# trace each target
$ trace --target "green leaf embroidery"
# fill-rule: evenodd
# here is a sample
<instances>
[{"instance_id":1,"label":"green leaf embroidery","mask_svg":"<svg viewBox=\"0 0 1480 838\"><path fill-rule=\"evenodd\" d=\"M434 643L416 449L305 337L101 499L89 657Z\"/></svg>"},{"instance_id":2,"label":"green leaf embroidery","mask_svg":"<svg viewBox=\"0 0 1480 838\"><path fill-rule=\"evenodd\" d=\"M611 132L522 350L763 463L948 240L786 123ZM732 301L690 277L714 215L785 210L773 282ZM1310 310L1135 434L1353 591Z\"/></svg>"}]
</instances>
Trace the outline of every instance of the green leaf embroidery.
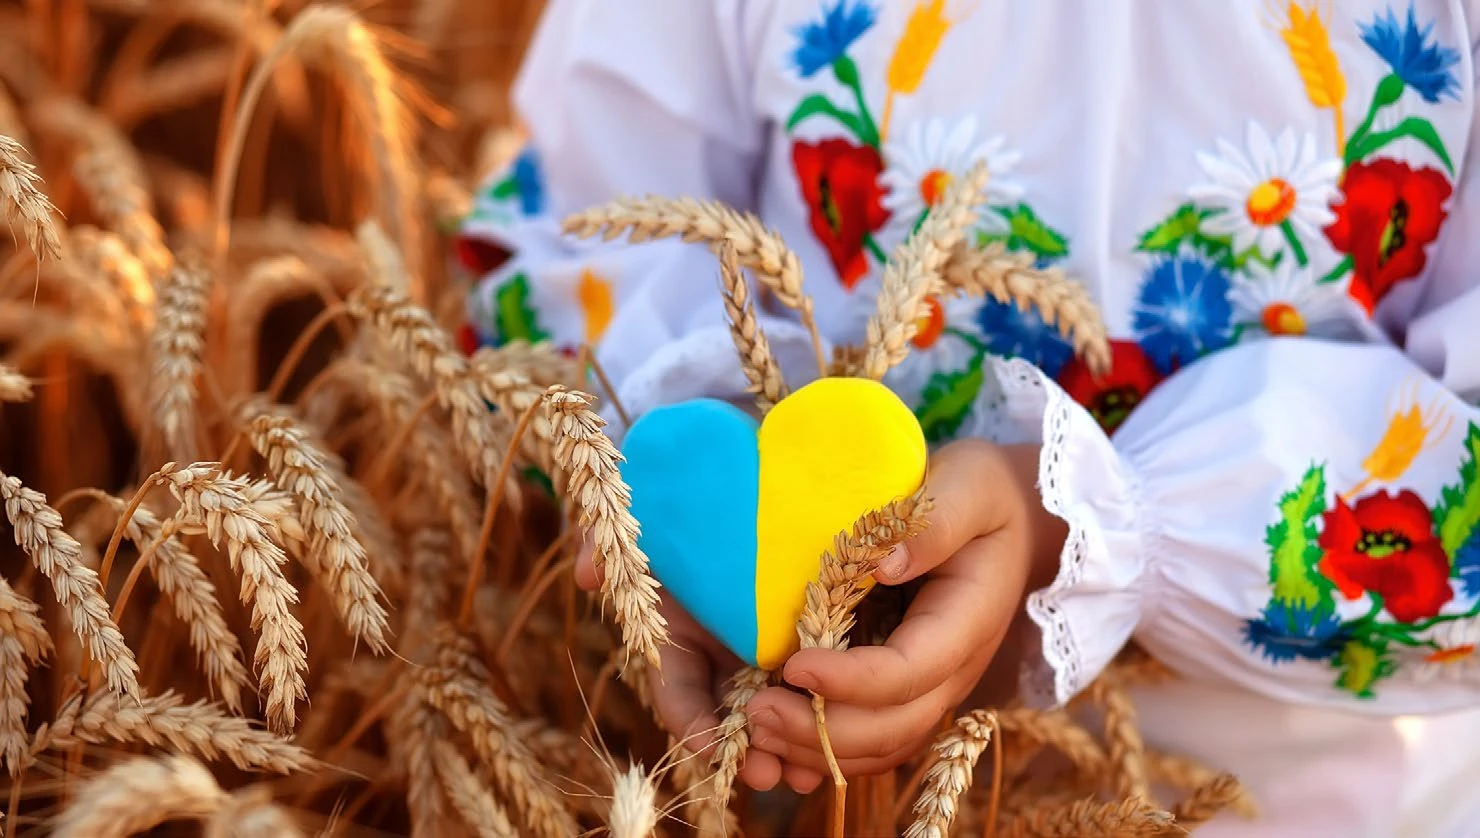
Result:
<instances>
[{"instance_id":1,"label":"green leaf embroidery","mask_svg":"<svg viewBox=\"0 0 1480 838\"><path fill-rule=\"evenodd\" d=\"M984 380L983 355L976 355L965 370L951 373L936 372L929 380L922 394L920 405L915 412L928 442L933 443L941 441L956 433L970 412Z\"/></svg>"},{"instance_id":2,"label":"green leaf embroidery","mask_svg":"<svg viewBox=\"0 0 1480 838\"><path fill-rule=\"evenodd\" d=\"M1281 520L1267 528L1266 543L1271 551L1270 582L1273 589L1273 598L1287 604L1314 610L1322 606L1331 607L1331 582L1320 575L1316 568L1323 554L1318 542L1316 521L1326 510L1324 465L1314 465L1307 471L1298 487L1282 496L1278 505Z\"/></svg>"},{"instance_id":3,"label":"green leaf embroidery","mask_svg":"<svg viewBox=\"0 0 1480 838\"><path fill-rule=\"evenodd\" d=\"M1369 132L1378 112L1382 109L1396 102L1401 96L1406 86L1401 77L1393 73L1385 77L1374 90L1374 97L1363 120L1352 133L1347 142L1348 149L1364 140ZM1352 158L1347 154L1347 161L1349 164Z\"/></svg>"},{"instance_id":4,"label":"green leaf embroidery","mask_svg":"<svg viewBox=\"0 0 1480 838\"><path fill-rule=\"evenodd\" d=\"M549 339L550 335L539 324L537 314L529 302L530 290L528 276L520 271L497 290L494 316L498 335L503 342L523 340L533 344Z\"/></svg>"},{"instance_id":5,"label":"green leaf embroidery","mask_svg":"<svg viewBox=\"0 0 1480 838\"><path fill-rule=\"evenodd\" d=\"M1393 128L1389 130L1366 134L1348 145L1345 152L1345 163L1349 166L1358 161L1365 159L1387 145L1403 138L1412 138L1429 148L1442 162L1452 176L1454 170L1453 165L1442 139L1430 121L1419 117L1408 117Z\"/></svg>"},{"instance_id":6,"label":"green leaf embroidery","mask_svg":"<svg viewBox=\"0 0 1480 838\"><path fill-rule=\"evenodd\" d=\"M514 177L508 177L494 185L488 191L489 197L498 200L505 200L519 197L519 185Z\"/></svg>"},{"instance_id":7,"label":"green leaf embroidery","mask_svg":"<svg viewBox=\"0 0 1480 838\"><path fill-rule=\"evenodd\" d=\"M803 99L789 117L786 126L789 133L804 120L817 115L826 115L835 118L851 131L855 138L866 144L865 136L866 132L862 121L857 115L843 110L822 94L812 94Z\"/></svg>"},{"instance_id":8,"label":"green leaf embroidery","mask_svg":"<svg viewBox=\"0 0 1480 838\"><path fill-rule=\"evenodd\" d=\"M1176 209L1172 214L1143 234L1136 246L1137 251L1145 252L1175 254L1188 239L1199 232L1200 226L1208 212L1199 210L1193 203L1186 203Z\"/></svg>"},{"instance_id":9,"label":"green leaf embroidery","mask_svg":"<svg viewBox=\"0 0 1480 838\"><path fill-rule=\"evenodd\" d=\"M1396 667L1388 656L1386 644L1376 638L1364 639L1352 639L1345 644L1333 663L1340 671L1335 685L1361 698L1375 698L1372 688L1376 682L1391 675Z\"/></svg>"},{"instance_id":10,"label":"green leaf embroidery","mask_svg":"<svg viewBox=\"0 0 1480 838\"><path fill-rule=\"evenodd\" d=\"M1318 279L1318 284L1324 284L1339 281L1354 269L1354 259L1350 254L1343 258L1341 262L1330 271Z\"/></svg>"},{"instance_id":11,"label":"green leaf embroidery","mask_svg":"<svg viewBox=\"0 0 1480 838\"><path fill-rule=\"evenodd\" d=\"M1443 549L1452 559L1460 548L1464 545L1480 522L1480 483L1477 479L1477 463L1480 459L1480 430L1474 423L1470 423L1464 445L1465 453L1457 484L1444 487L1439 501L1434 507L1434 520Z\"/></svg>"},{"instance_id":12,"label":"green leaf embroidery","mask_svg":"<svg viewBox=\"0 0 1480 838\"><path fill-rule=\"evenodd\" d=\"M1010 230L1007 241L1007 247L1012 250L1028 250L1040 259L1049 260L1061 258L1068 254L1067 239L1038 218L1035 212L1025 202L1010 208L995 208L998 214L1009 223Z\"/></svg>"}]
</instances>

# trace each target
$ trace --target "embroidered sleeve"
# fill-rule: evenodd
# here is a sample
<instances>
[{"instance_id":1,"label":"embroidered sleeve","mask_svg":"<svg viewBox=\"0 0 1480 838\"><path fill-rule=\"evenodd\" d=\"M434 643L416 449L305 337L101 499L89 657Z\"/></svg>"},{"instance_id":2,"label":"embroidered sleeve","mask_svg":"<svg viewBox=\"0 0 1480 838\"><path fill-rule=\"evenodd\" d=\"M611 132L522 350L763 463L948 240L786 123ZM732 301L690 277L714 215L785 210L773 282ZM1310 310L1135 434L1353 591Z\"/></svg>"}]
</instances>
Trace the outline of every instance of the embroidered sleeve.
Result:
<instances>
[{"instance_id":1,"label":"embroidered sleeve","mask_svg":"<svg viewBox=\"0 0 1480 838\"><path fill-rule=\"evenodd\" d=\"M1480 222L1475 80L1459 74L1474 67L1413 14L1380 13L1360 26L1361 40L1388 70L1361 105L1366 119L1347 127L1332 113L1341 152L1332 172L1297 138L1251 128L1244 150L1227 143L1201 160L1209 182L1138 243L1150 260L1130 339L1116 343L1114 370L1107 376L1046 375L1020 361L994 365L1018 433L1043 441L1042 488L1046 506L1071 524L1058 579L1030 596L1028 610L1042 633L1043 698L1063 703L1086 685L1130 636L1184 677L1254 691L1280 700L1382 715L1440 712L1473 705L1480 697L1480 420L1480 245L1471 233ZM1454 159L1427 114L1444 101L1464 110L1470 146ZM1336 189L1328 211L1300 200L1310 190ZM1260 155L1304 177L1276 184ZM1306 55L1307 87L1322 84ZM1292 12L1291 28L1312 24Z\"/></svg>"},{"instance_id":2,"label":"embroidered sleeve","mask_svg":"<svg viewBox=\"0 0 1480 838\"><path fill-rule=\"evenodd\" d=\"M478 279L469 300L464 342L468 348L516 340L551 341L568 352L590 344L630 416L660 403L703 395L725 397L742 395L745 385L725 323L714 258L700 245L666 241L642 244L585 242L560 234L563 216L621 196L655 194L714 198L736 207L751 207L764 130L750 109L744 79L738 2L672 3L655 0L617 4L588 0L557 0L548 5L515 89L515 100L530 139L522 154L483 185L457 244L458 261ZM806 334L788 322L766 323L774 348L783 359L812 357ZM602 399L614 435L622 432L610 399Z\"/></svg>"}]
</instances>

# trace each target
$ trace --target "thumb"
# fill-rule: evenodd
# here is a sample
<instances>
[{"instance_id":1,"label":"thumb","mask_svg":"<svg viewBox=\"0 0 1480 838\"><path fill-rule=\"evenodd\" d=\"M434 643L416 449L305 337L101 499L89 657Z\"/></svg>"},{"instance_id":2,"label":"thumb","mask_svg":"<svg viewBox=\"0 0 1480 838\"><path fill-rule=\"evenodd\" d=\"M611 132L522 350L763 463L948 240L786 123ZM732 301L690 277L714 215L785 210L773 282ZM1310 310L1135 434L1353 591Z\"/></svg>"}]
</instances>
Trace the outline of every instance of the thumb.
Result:
<instances>
[{"instance_id":1,"label":"thumb","mask_svg":"<svg viewBox=\"0 0 1480 838\"><path fill-rule=\"evenodd\" d=\"M1005 517L996 507L990 487L993 481L993 474L1000 473L1000 458L994 445L980 440L961 440L940 449L931 461L925 492L934 504L926 517L926 529L914 538L896 547L879 565L874 574L876 581L895 586L910 581L936 568L973 540L998 529Z\"/></svg>"}]
</instances>

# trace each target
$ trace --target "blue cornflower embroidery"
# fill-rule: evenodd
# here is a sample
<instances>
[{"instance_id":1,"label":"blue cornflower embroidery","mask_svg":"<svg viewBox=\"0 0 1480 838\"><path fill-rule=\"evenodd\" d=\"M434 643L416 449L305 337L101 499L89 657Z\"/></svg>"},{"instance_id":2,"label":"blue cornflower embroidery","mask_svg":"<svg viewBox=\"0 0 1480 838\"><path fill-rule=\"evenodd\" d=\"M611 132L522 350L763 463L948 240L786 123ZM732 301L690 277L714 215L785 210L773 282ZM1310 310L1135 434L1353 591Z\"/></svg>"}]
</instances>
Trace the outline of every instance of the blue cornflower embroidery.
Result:
<instances>
[{"instance_id":1,"label":"blue cornflower embroidery","mask_svg":"<svg viewBox=\"0 0 1480 838\"><path fill-rule=\"evenodd\" d=\"M1451 70L1460 60L1460 52L1429 40L1435 25L1431 22L1421 27L1417 22L1414 9L1410 2L1406 23L1401 23L1391 9L1376 16L1371 24L1359 26L1363 41L1376 52L1391 66L1392 72L1430 104L1437 103L1441 96L1448 95L1455 99L1461 87Z\"/></svg>"},{"instance_id":2,"label":"blue cornflower embroidery","mask_svg":"<svg viewBox=\"0 0 1480 838\"><path fill-rule=\"evenodd\" d=\"M539 214L544 209L544 191L542 174L537 153L531 148L526 147L514 162L510 176L515 186L523 215L532 216Z\"/></svg>"},{"instance_id":3,"label":"blue cornflower embroidery","mask_svg":"<svg viewBox=\"0 0 1480 838\"><path fill-rule=\"evenodd\" d=\"M1455 552L1453 560L1453 574L1459 578L1467 595L1480 597L1480 528L1477 528Z\"/></svg>"},{"instance_id":4,"label":"blue cornflower embroidery","mask_svg":"<svg viewBox=\"0 0 1480 838\"><path fill-rule=\"evenodd\" d=\"M800 41L793 54L793 60L802 77L810 77L819 71L832 65L844 55L853 42L868 30L876 21L876 10L870 3L839 0L832 7L825 8L822 19L798 27L795 32Z\"/></svg>"},{"instance_id":5,"label":"blue cornflower embroidery","mask_svg":"<svg viewBox=\"0 0 1480 838\"><path fill-rule=\"evenodd\" d=\"M1035 306L1024 311L1012 303L1004 303L988 297L977 312L977 321L989 349L999 356L1021 358L1035 365L1049 377L1054 377L1074 355L1073 348L1054 327L1044 321Z\"/></svg>"},{"instance_id":6,"label":"blue cornflower embroidery","mask_svg":"<svg viewBox=\"0 0 1480 838\"><path fill-rule=\"evenodd\" d=\"M1163 375L1169 375L1181 366L1192 362L1204 354L1220 349L1229 343L1232 308L1228 298L1230 281L1224 270L1199 256L1184 255L1161 260L1151 268L1133 313L1133 325L1142 348Z\"/></svg>"},{"instance_id":7,"label":"blue cornflower embroidery","mask_svg":"<svg viewBox=\"0 0 1480 838\"><path fill-rule=\"evenodd\" d=\"M1347 639L1342 622L1332 613L1271 600L1259 620L1247 620L1244 627L1245 640L1271 662L1282 663L1301 659L1317 661L1330 659L1339 652Z\"/></svg>"}]
</instances>

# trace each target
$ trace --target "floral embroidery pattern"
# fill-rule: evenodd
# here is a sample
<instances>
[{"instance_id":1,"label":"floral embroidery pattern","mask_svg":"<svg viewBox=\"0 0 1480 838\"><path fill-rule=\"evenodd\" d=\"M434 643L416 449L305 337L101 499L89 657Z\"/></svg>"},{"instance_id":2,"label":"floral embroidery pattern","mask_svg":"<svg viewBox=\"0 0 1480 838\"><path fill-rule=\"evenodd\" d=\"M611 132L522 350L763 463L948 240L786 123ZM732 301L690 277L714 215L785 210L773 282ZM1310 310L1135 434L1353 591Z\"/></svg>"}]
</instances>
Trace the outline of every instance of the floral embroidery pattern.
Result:
<instances>
[{"instance_id":1,"label":"floral embroidery pattern","mask_svg":"<svg viewBox=\"0 0 1480 838\"><path fill-rule=\"evenodd\" d=\"M1464 457L1456 482L1443 488L1432 508L1412 489L1382 489L1358 496L1369 484L1399 479L1421 452L1434 445L1449 430L1436 411L1425 412L1416 406L1394 414L1383 437L1366 461L1367 478L1328 504L1325 466L1313 464L1298 485L1280 498L1278 519L1268 530L1271 596L1259 617L1245 621L1244 642L1275 664L1300 660L1324 662L1339 671L1334 686L1361 698L1373 698L1377 683L1407 669L1419 680L1437 677L1439 669L1469 658L1475 651L1474 635L1480 615L1480 591L1473 585L1480 567L1480 552L1471 547L1480 541L1480 484L1476 474L1480 455L1480 427L1470 423L1463 443Z\"/></svg>"},{"instance_id":2,"label":"floral embroidery pattern","mask_svg":"<svg viewBox=\"0 0 1480 838\"><path fill-rule=\"evenodd\" d=\"M1332 113L1337 143L1332 157L1322 156L1315 137L1287 128L1275 135L1257 123L1249 123L1243 147L1218 139L1214 152L1196 156L1206 180L1188 189L1188 201L1141 234L1135 249L1151 258L1131 320L1137 344L1162 377L1238 340L1261 335L1321 334L1342 324L1348 298L1369 315L1394 287L1421 274L1426 262L1426 248L1437 239L1453 192L1451 158L1431 120L1417 115L1394 120L1389 114L1407 90L1429 106L1457 97L1459 83L1453 72L1461 53L1434 41L1434 25L1420 23L1411 4L1404 18L1389 10L1356 27L1363 42L1390 70L1376 87L1362 120L1347 136L1343 117L1348 85L1320 12L1290 0L1280 32L1312 106ZM1402 139L1433 156L1440 168L1384 155ZM1112 432L1123 413L1086 403ZM1111 376L1150 381L1138 368ZM1336 266L1315 268L1321 254L1331 254ZM1126 350L1126 363L1141 363Z\"/></svg>"},{"instance_id":3,"label":"floral embroidery pattern","mask_svg":"<svg viewBox=\"0 0 1480 838\"><path fill-rule=\"evenodd\" d=\"M881 120L876 122L851 48L876 26L877 7L867 2L840 0L824 7L820 18L798 27L790 64L802 79L812 79L828 69L846 97L836 100L821 92L805 96L788 117L787 130L823 117L840 126L847 136L793 141L791 157L812 232L824 248L842 286L852 292L870 273L872 261L886 261L881 240L900 241L915 229L956 176L983 159L993 174L985 195L988 209L976 233L976 244L1032 253L1044 265L1068 255L1067 238L1040 220L1009 175L1020 156L999 136L982 138L975 119L917 121L890 135L897 100L917 92L946 35L961 17L948 11L946 0L917 0L885 72L885 98ZM914 407L929 440L936 443L954 435L969 415L984 381L984 363L988 353L1025 358L1053 374L1073 357L1073 348L1037 315L994 300L930 300L930 311L920 324L911 355L890 373L885 381Z\"/></svg>"}]
</instances>

